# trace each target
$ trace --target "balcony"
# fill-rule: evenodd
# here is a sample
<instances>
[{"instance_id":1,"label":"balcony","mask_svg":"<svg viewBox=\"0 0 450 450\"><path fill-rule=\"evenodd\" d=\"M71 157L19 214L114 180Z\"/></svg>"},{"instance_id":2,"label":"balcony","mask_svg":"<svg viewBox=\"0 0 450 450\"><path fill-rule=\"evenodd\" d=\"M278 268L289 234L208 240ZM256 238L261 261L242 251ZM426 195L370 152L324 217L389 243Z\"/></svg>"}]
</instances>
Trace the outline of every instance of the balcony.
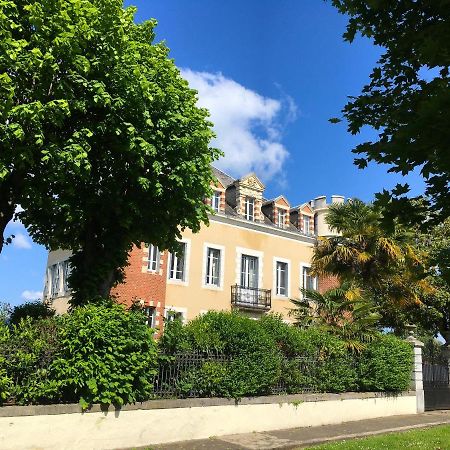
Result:
<instances>
[{"instance_id":1,"label":"balcony","mask_svg":"<svg viewBox=\"0 0 450 450\"><path fill-rule=\"evenodd\" d=\"M244 287L236 284L236 285L231 286L231 305L243 309L257 310L268 311L271 307L271 290L265 289L254 288Z\"/></svg>"}]
</instances>

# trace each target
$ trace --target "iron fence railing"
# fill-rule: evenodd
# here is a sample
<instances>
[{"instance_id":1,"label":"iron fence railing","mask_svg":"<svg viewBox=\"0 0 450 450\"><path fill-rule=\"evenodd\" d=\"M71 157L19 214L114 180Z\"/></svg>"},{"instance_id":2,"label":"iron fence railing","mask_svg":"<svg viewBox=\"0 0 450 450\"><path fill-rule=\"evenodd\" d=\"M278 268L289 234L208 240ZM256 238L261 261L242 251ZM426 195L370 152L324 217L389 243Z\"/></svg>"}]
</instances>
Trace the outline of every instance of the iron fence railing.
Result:
<instances>
[{"instance_id":1,"label":"iron fence railing","mask_svg":"<svg viewBox=\"0 0 450 450\"><path fill-rule=\"evenodd\" d=\"M423 378L423 383L425 387L441 387L450 386L450 378L449 369L448 365L441 365L424 363L422 366Z\"/></svg>"},{"instance_id":2,"label":"iron fence railing","mask_svg":"<svg viewBox=\"0 0 450 450\"><path fill-rule=\"evenodd\" d=\"M237 359L220 353L210 352L190 352L171 355L160 355L157 374L154 380L154 396L158 398L193 398L215 396L221 396L222 392L208 378L208 374L217 373L227 378L227 371ZM284 358L281 362L281 373L272 386L268 387L266 394L274 394L302 393L317 392L317 387L314 382L314 375L318 365L318 359L309 357L297 357L293 358Z\"/></svg>"},{"instance_id":3,"label":"iron fence railing","mask_svg":"<svg viewBox=\"0 0 450 450\"><path fill-rule=\"evenodd\" d=\"M237 284L232 286L231 287L231 301L232 305L238 307L248 309L252 309L269 310L271 307L271 289L262 289L258 288L246 287Z\"/></svg>"}]
</instances>

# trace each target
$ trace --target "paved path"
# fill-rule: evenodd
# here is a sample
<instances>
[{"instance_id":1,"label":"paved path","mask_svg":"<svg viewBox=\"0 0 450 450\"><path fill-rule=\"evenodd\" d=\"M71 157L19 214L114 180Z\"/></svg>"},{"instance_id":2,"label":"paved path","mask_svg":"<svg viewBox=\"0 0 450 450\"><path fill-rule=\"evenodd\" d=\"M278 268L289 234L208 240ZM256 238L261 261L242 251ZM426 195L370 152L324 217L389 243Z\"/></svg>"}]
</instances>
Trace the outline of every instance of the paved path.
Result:
<instances>
[{"instance_id":1,"label":"paved path","mask_svg":"<svg viewBox=\"0 0 450 450\"><path fill-rule=\"evenodd\" d=\"M259 450L285 448L283 449L306 447L325 442L402 431L411 429L450 423L450 411L433 411L418 415L396 416L345 423L337 425L329 425L317 427L300 428L274 431L263 433L253 433L223 436L202 440L197 440L157 446L152 448L159 450L225 450L244 449Z\"/></svg>"}]
</instances>

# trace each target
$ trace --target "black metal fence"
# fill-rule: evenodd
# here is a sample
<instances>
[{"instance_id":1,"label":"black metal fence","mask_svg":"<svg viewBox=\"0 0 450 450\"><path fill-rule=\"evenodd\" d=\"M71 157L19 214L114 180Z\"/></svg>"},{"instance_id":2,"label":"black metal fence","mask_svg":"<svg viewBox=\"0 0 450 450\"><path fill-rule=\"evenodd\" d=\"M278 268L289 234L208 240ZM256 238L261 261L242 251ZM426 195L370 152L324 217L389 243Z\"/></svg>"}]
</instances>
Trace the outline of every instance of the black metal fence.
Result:
<instances>
[{"instance_id":1,"label":"black metal fence","mask_svg":"<svg viewBox=\"0 0 450 450\"><path fill-rule=\"evenodd\" d=\"M448 365L441 365L424 363L422 367L423 371L423 383L425 388L430 387L445 387L450 386L449 368Z\"/></svg>"},{"instance_id":2,"label":"black metal fence","mask_svg":"<svg viewBox=\"0 0 450 450\"><path fill-rule=\"evenodd\" d=\"M154 395L158 398L195 398L208 396L212 393L208 389L208 381L203 379L204 375L213 374L214 370L218 373L226 374L227 369L233 362L233 357L213 352L191 352L172 355L161 355L158 366L158 372L154 380ZM296 357L294 358L284 358L281 363L281 374L274 384L268 388L267 394L279 395L293 392L291 390L295 384L295 393L317 392L316 388L312 382L318 361L314 358L304 357ZM297 374L296 379L292 380L292 373ZM284 377L288 372L291 378ZM221 395L217 391L215 395Z\"/></svg>"}]
</instances>

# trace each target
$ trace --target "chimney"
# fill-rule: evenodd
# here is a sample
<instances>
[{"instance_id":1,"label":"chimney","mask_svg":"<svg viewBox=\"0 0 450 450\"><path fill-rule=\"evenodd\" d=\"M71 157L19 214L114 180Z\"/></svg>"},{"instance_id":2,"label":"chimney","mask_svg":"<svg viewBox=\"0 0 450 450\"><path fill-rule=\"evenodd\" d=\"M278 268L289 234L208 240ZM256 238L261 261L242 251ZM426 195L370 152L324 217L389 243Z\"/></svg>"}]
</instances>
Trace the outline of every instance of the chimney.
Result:
<instances>
[{"instance_id":1,"label":"chimney","mask_svg":"<svg viewBox=\"0 0 450 450\"><path fill-rule=\"evenodd\" d=\"M332 195L331 197L331 201L332 203L343 204L345 202L345 198L344 196L336 195Z\"/></svg>"}]
</instances>

